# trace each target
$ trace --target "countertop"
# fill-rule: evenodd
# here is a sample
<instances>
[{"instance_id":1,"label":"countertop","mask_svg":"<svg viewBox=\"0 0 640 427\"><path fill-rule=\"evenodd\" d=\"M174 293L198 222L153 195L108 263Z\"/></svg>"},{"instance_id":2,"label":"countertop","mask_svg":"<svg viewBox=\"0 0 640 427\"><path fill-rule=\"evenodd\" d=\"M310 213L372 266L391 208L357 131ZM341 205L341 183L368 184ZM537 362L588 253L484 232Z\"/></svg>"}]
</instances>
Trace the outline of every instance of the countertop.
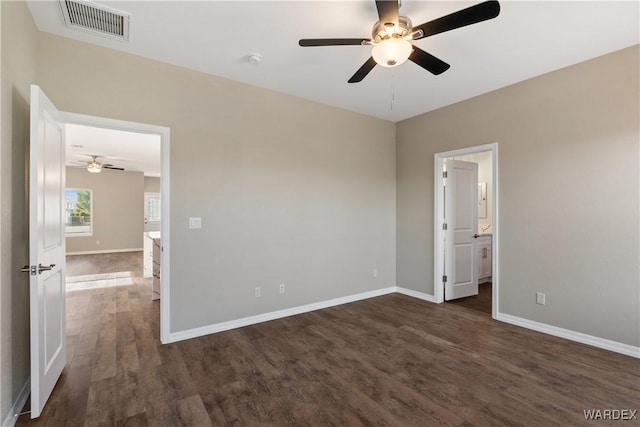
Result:
<instances>
[{"instance_id":1,"label":"countertop","mask_svg":"<svg viewBox=\"0 0 640 427\"><path fill-rule=\"evenodd\" d=\"M148 236L150 238L155 240L156 239L161 239L161 232L157 231L153 231L155 232L145 232L144 234Z\"/></svg>"}]
</instances>

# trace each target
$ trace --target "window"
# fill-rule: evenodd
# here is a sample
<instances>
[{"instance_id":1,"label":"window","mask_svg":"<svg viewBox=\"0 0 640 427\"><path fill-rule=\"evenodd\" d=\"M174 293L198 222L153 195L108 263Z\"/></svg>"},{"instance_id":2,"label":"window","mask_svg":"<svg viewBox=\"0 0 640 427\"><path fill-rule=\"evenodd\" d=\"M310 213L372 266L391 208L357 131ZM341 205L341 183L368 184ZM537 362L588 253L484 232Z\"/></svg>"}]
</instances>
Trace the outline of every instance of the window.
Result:
<instances>
[{"instance_id":1,"label":"window","mask_svg":"<svg viewBox=\"0 0 640 427\"><path fill-rule=\"evenodd\" d=\"M161 220L161 212L160 193L145 193L145 213L144 211L145 219L145 223L148 224L159 223Z\"/></svg>"},{"instance_id":2,"label":"window","mask_svg":"<svg viewBox=\"0 0 640 427\"><path fill-rule=\"evenodd\" d=\"M74 236L92 236L92 191L87 189L65 189L65 204L66 208L65 223L65 233L67 237Z\"/></svg>"}]
</instances>

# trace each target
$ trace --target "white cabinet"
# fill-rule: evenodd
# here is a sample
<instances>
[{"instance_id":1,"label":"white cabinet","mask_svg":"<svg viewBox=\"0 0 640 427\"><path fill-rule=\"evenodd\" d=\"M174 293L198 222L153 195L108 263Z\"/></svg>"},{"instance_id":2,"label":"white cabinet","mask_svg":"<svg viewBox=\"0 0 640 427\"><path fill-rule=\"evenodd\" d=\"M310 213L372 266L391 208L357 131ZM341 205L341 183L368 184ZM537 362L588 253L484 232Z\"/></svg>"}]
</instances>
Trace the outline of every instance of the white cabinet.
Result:
<instances>
[{"instance_id":1,"label":"white cabinet","mask_svg":"<svg viewBox=\"0 0 640 427\"><path fill-rule=\"evenodd\" d=\"M161 251L161 247L160 238L153 238L153 270L152 293L152 300L160 299L160 269Z\"/></svg>"},{"instance_id":2,"label":"white cabinet","mask_svg":"<svg viewBox=\"0 0 640 427\"><path fill-rule=\"evenodd\" d=\"M153 240L148 233L144 233L143 242L143 277L148 278L152 277L153 273Z\"/></svg>"},{"instance_id":3,"label":"white cabinet","mask_svg":"<svg viewBox=\"0 0 640 427\"><path fill-rule=\"evenodd\" d=\"M152 277L152 299L155 300L160 298L160 271L161 245L160 232L145 232L143 242L143 277L147 278Z\"/></svg>"},{"instance_id":4,"label":"white cabinet","mask_svg":"<svg viewBox=\"0 0 640 427\"><path fill-rule=\"evenodd\" d=\"M478 284L491 281L492 273L492 235L482 235L477 238L476 245L476 262L478 274Z\"/></svg>"}]
</instances>

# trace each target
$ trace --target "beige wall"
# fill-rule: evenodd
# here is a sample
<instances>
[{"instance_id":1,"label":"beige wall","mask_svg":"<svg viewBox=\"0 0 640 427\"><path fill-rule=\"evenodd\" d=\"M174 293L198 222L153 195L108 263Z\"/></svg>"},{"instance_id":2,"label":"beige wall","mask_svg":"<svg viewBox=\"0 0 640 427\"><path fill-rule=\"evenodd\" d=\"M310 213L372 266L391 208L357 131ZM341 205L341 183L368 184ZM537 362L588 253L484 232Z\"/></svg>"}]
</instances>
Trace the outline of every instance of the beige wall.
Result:
<instances>
[{"instance_id":1,"label":"beige wall","mask_svg":"<svg viewBox=\"0 0 640 427\"><path fill-rule=\"evenodd\" d=\"M495 142L499 144L499 241L500 312L635 346L640 345L639 228L639 48L636 46L536 78L401 122L397 125L397 237L397 285L433 294L433 166L435 153ZM546 292L546 306L535 305L535 292Z\"/></svg>"},{"instance_id":2,"label":"beige wall","mask_svg":"<svg viewBox=\"0 0 640 427\"><path fill-rule=\"evenodd\" d=\"M144 177L144 192L153 193L160 193L160 178L154 177Z\"/></svg>"},{"instance_id":3,"label":"beige wall","mask_svg":"<svg viewBox=\"0 0 640 427\"><path fill-rule=\"evenodd\" d=\"M144 228L143 215L144 201L144 177L142 172L137 172L105 170L97 174L89 173L83 168L66 168L66 188L77 189L91 189L93 198L92 207L93 236L66 237L66 253L91 252L102 252L129 250L141 250Z\"/></svg>"},{"instance_id":4,"label":"beige wall","mask_svg":"<svg viewBox=\"0 0 640 427\"><path fill-rule=\"evenodd\" d=\"M1 212L0 217L0 416L0 424L6 419L15 400L29 377L29 276L19 272L19 267L28 263L28 235L25 163L28 159L30 84L36 82L36 44L37 32L25 3L2 1L0 5L1 17L0 74L1 78L0 95L1 100L0 181Z\"/></svg>"},{"instance_id":5,"label":"beige wall","mask_svg":"<svg viewBox=\"0 0 640 427\"><path fill-rule=\"evenodd\" d=\"M170 161L171 203L171 332L175 332L395 285L395 124L142 58L42 33L40 37L39 70L44 91L60 110L170 127L171 137ZM202 230L188 230L188 217L202 217ZM254 298L254 287L262 287L262 298ZM287 284L286 294L278 294L279 283ZM378 277L373 278L373 269L378 269Z\"/></svg>"}]
</instances>

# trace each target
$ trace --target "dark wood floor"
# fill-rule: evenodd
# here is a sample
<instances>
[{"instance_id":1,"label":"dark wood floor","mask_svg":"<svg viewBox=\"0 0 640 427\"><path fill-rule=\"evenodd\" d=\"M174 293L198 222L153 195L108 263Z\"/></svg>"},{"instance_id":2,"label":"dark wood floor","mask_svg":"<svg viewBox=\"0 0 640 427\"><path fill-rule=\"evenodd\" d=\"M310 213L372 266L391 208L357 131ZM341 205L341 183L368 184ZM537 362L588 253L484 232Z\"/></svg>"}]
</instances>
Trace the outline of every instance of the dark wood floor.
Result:
<instances>
[{"instance_id":1,"label":"dark wood floor","mask_svg":"<svg viewBox=\"0 0 640 427\"><path fill-rule=\"evenodd\" d=\"M159 303L151 301L149 280L138 278L135 285L68 293L68 364L40 419L31 422L25 414L18 419L18 426L288 426L562 426L603 425L585 422L584 409L640 409L640 371L637 359L556 338L492 320L484 313L450 304L433 304L397 294L375 298L168 345L160 345L158 338ZM624 423L609 421L611 425L638 425L638 421Z\"/></svg>"},{"instance_id":2,"label":"dark wood floor","mask_svg":"<svg viewBox=\"0 0 640 427\"><path fill-rule=\"evenodd\" d=\"M490 315L492 315L492 282L488 282L478 285L478 294L473 296L458 299L449 301L447 303L474 310Z\"/></svg>"}]
</instances>

